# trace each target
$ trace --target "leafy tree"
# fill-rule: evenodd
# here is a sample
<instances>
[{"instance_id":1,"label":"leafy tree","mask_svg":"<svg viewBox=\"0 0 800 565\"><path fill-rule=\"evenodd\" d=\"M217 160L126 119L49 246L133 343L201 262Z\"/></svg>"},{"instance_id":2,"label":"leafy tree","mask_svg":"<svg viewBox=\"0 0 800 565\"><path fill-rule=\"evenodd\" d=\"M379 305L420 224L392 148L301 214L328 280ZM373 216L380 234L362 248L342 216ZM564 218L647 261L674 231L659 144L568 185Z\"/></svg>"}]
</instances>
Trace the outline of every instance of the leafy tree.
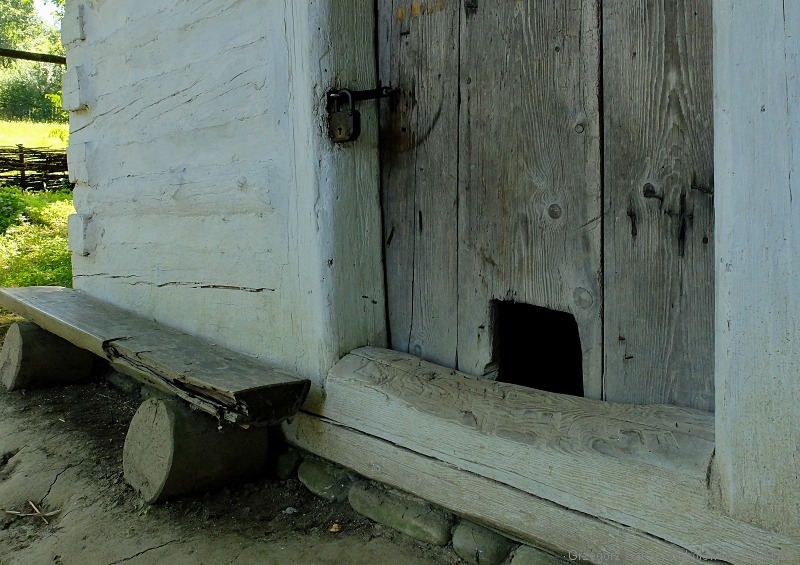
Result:
<instances>
[{"instance_id":1,"label":"leafy tree","mask_svg":"<svg viewBox=\"0 0 800 565\"><path fill-rule=\"evenodd\" d=\"M0 58L0 119L24 119L34 121L66 121L66 113L61 110L61 88L63 67L59 65ZM24 50L63 55L64 51L60 41L59 30L43 22L37 15L33 0L0 0L0 46L13 49ZM63 10L64 0L47 0L57 9Z\"/></svg>"},{"instance_id":2,"label":"leafy tree","mask_svg":"<svg viewBox=\"0 0 800 565\"><path fill-rule=\"evenodd\" d=\"M33 0L0 0L0 38L0 47L23 49L28 43L39 35L42 30L43 24L37 16Z\"/></svg>"}]
</instances>

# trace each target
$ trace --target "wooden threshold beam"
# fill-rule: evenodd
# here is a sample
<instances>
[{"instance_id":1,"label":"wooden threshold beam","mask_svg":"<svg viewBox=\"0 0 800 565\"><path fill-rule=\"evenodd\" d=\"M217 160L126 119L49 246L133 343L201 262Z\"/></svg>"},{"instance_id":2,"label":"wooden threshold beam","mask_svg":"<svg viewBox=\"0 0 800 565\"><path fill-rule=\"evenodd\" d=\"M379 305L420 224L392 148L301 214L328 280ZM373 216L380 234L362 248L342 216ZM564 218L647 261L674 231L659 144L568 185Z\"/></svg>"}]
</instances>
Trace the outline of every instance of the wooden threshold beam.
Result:
<instances>
[{"instance_id":1,"label":"wooden threshold beam","mask_svg":"<svg viewBox=\"0 0 800 565\"><path fill-rule=\"evenodd\" d=\"M319 417L302 412L281 426L289 443L347 467L366 477L389 485L425 499L469 519L499 530L518 541L536 545L567 557L581 556L581 563L605 563L667 565L696 565L699 561L685 550L632 528L594 518L475 474Z\"/></svg>"},{"instance_id":2,"label":"wooden threshold beam","mask_svg":"<svg viewBox=\"0 0 800 565\"><path fill-rule=\"evenodd\" d=\"M747 563L763 555L778 563L800 562L798 542L725 516L715 505L709 489L709 470L714 451L713 414L679 407L618 404L543 392L523 387L475 378L401 353L375 348L361 348L344 357L328 374L323 402L306 402L305 409L322 417L319 432L331 434L331 426L344 427L421 457L507 487L519 493L518 507L532 496L597 520L613 523L659 539L703 559ZM398 487L429 499L418 478L410 477ZM324 456L351 467L334 449L320 447ZM362 462L359 467L382 466L381 458ZM509 532L510 523L496 527ZM452 499L446 506L458 512Z\"/></svg>"},{"instance_id":3,"label":"wooden threshold beam","mask_svg":"<svg viewBox=\"0 0 800 565\"><path fill-rule=\"evenodd\" d=\"M23 288L0 288L0 305L15 312L48 331L80 347L109 360L115 369L160 388L181 398L212 415L240 424L276 424L296 413L310 390L310 381L292 373L272 367L256 359L210 343L96 299L80 291L58 287L27 287Z\"/></svg>"}]
</instances>

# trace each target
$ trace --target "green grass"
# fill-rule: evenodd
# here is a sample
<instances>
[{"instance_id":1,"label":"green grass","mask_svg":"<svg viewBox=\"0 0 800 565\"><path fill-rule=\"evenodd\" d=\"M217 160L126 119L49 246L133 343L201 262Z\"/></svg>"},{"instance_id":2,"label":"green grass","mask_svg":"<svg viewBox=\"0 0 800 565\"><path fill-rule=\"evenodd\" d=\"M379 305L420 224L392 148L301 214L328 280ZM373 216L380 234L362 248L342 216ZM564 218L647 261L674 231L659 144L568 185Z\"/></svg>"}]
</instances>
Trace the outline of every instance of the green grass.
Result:
<instances>
[{"instance_id":1,"label":"green grass","mask_svg":"<svg viewBox=\"0 0 800 565\"><path fill-rule=\"evenodd\" d=\"M13 323L23 321L23 318L20 317L7 310L0 308L0 342L1 344L9 328Z\"/></svg>"},{"instance_id":2,"label":"green grass","mask_svg":"<svg viewBox=\"0 0 800 565\"><path fill-rule=\"evenodd\" d=\"M38 123L22 121L0 121L0 146L14 146L19 144L33 148L42 148L47 147L57 149L66 148L68 139L69 124L57 123Z\"/></svg>"},{"instance_id":3,"label":"green grass","mask_svg":"<svg viewBox=\"0 0 800 565\"><path fill-rule=\"evenodd\" d=\"M39 192L24 192L16 188L0 188L0 203L4 195L22 198L22 211L11 211L15 216L10 225L0 237L0 287L13 287L46 285L71 286L72 277L70 253L67 248L67 217L74 212L71 193L67 191ZM3 209L0 209L0 220L2 220Z\"/></svg>"}]
</instances>

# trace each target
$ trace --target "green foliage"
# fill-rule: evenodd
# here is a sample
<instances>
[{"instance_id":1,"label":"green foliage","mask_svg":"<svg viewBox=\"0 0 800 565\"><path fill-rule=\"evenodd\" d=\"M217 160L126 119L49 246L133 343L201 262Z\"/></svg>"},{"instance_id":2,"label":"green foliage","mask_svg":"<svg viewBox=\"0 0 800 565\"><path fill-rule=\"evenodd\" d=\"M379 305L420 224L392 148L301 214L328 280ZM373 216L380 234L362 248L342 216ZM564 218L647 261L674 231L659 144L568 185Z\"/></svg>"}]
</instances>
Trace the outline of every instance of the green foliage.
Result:
<instances>
[{"instance_id":1,"label":"green foliage","mask_svg":"<svg viewBox=\"0 0 800 565\"><path fill-rule=\"evenodd\" d=\"M60 65L4 58L0 58L0 119L63 122L67 121L67 114L61 110L61 91L64 68ZM1 0L3 5L0 11L0 47L37 52L63 55L64 51L58 30L39 19L32 0ZM57 7L59 3L51 0Z\"/></svg>"},{"instance_id":2,"label":"green foliage","mask_svg":"<svg viewBox=\"0 0 800 565\"><path fill-rule=\"evenodd\" d=\"M26 207L22 192L19 188L13 187L0 187L0 236L10 227L20 222Z\"/></svg>"},{"instance_id":3,"label":"green foliage","mask_svg":"<svg viewBox=\"0 0 800 565\"><path fill-rule=\"evenodd\" d=\"M33 192L11 191L4 189L3 193L13 193L23 204L23 210L17 217L16 223L7 228L0 239L0 286L21 286L48 285L71 286L71 272L70 253L67 248L67 216L74 212L69 191Z\"/></svg>"},{"instance_id":4,"label":"green foliage","mask_svg":"<svg viewBox=\"0 0 800 565\"><path fill-rule=\"evenodd\" d=\"M36 122L67 122L68 114L61 109L61 88L62 72L60 68L47 68L51 65L17 63L14 67L5 70L0 76L0 119L9 120L26 120Z\"/></svg>"},{"instance_id":5,"label":"green foliage","mask_svg":"<svg viewBox=\"0 0 800 565\"><path fill-rule=\"evenodd\" d=\"M19 50L34 41L37 36L41 34L43 23L37 17L33 0L3 0L3 5L0 11L0 46Z\"/></svg>"}]
</instances>

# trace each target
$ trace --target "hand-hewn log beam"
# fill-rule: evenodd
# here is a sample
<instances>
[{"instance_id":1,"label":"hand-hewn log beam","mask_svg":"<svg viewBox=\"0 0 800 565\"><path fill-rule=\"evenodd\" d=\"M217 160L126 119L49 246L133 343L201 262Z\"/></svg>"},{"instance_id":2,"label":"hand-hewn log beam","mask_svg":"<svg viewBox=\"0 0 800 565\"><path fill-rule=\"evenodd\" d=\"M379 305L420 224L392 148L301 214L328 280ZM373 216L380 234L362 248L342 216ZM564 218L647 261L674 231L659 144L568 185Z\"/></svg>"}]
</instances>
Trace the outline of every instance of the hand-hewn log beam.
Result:
<instances>
[{"instance_id":1,"label":"hand-hewn log beam","mask_svg":"<svg viewBox=\"0 0 800 565\"><path fill-rule=\"evenodd\" d=\"M715 445L714 414L675 406L619 404L545 392L519 386L476 378L397 352L367 347L351 351L328 373L324 402L308 401L303 408L322 417L290 441L321 456L461 513L464 496L442 500L416 484L420 475L430 478L430 473L404 473L413 479L396 483L381 476L389 465L381 458L371 459L359 450L363 464L355 465L331 439L332 429L318 426L324 421L396 447L411 458L411 454L460 470L463 476L477 476L506 486L521 495L507 507L516 509L528 503L524 493L566 509L653 536L705 560L745 563L755 555L782 563L797 563L800 549L794 539L769 532L727 516L712 504L708 472ZM534 525L520 538L538 544ZM510 517L505 524L489 524L506 532L515 527ZM575 549L574 542L552 544L563 551ZM624 562L641 563L627 548ZM313 428L323 434L317 443L309 435ZM596 552L606 548L599 541L593 541ZM442 478L440 489L454 480ZM483 503L473 509L480 517Z\"/></svg>"}]
</instances>

